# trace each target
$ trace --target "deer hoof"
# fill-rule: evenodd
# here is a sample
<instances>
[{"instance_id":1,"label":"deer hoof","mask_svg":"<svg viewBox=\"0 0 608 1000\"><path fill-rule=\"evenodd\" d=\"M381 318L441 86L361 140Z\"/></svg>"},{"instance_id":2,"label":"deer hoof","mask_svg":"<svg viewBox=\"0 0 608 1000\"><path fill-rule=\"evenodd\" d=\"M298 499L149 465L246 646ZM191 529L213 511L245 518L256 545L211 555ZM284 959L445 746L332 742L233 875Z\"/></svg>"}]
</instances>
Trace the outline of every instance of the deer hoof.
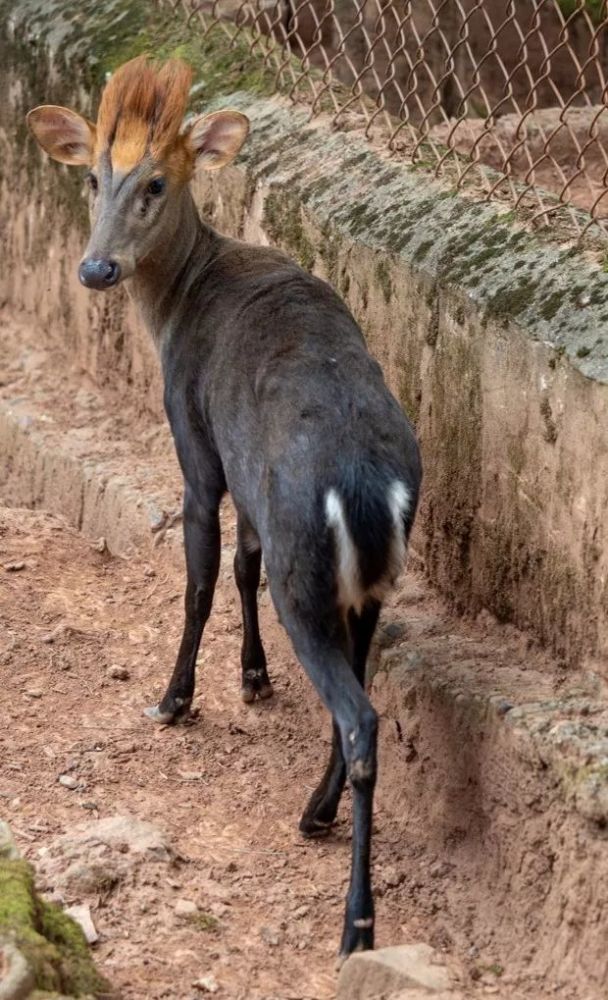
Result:
<instances>
[{"instance_id":1,"label":"deer hoof","mask_svg":"<svg viewBox=\"0 0 608 1000\"><path fill-rule=\"evenodd\" d=\"M144 709L144 715L156 723L164 725L174 722L176 717L174 713L160 711L159 706L153 706Z\"/></svg>"},{"instance_id":2,"label":"deer hoof","mask_svg":"<svg viewBox=\"0 0 608 1000\"><path fill-rule=\"evenodd\" d=\"M306 839L316 839L328 837L332 829L335 824L335 820L326 822L317 819L313 817L303 816L299 825L299 833Z\"/></svg>"},{"instance_id":3,"label":"deer hoof","mask_svg":"<svg viewBox=\"0 0 608 1000\"><path fill-rule=\"evenodd\" d=\"M267 678L263 679L256 675L247 678L241 689L241 695L243 702L250 704L257 698L262 700L266 700L272 697L274 692L272 684Z\"/></svg>"}]
</instances>

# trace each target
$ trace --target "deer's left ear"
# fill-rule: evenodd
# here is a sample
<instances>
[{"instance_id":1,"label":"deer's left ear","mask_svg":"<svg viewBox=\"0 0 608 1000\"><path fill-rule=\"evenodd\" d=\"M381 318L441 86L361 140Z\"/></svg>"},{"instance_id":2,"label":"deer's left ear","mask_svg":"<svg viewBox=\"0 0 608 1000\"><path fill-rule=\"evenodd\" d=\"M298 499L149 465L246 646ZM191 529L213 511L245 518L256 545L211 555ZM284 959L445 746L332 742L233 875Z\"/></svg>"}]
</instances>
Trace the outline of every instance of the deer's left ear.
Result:
<instances>
[{"instance_id":1,"label":"deer's left ear","mask_svg":"<svg viewBox=\"0 0 608 1000\"><path fill-rule=\"evenodd\" d=\"M196 157L197 164L208 170L220 168L232 161L238 153L246 139L249 131L249 119L243 114L234 110L224 110L195 118L186 131L185 138L187 144Z\"/></svg>"},{"instance_id":2,"label":"deer's left ear","mask_svg":"<svg viewBox=\"0 0 608 1000\"><path fill-rule=\"evenodd\" d=\"M26 120L29 127L41 147L54 159L60 162L72 165L89 165L93 164L96 132L95 125L80 115L66 108L55 106L39 106L28 113Z\"/></svg>"}]
</instances>

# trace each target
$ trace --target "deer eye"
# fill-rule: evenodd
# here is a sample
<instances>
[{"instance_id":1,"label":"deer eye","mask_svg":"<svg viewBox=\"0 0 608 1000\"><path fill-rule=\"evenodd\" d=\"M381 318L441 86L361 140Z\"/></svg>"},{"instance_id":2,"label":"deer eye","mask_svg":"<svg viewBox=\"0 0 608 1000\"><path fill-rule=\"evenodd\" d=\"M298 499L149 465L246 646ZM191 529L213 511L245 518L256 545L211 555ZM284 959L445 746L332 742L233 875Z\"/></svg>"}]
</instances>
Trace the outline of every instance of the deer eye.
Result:
<instances>
[{"instance_id":1,"label":"deer eye","mask_svg":"<svg viewBox=\"0 0 608 1000\"><path fill-rule=\"evenodd\" d=\"M96 176L91 172L86 174L85 180L89 187L93 192L97 192L98 188L98 181Z\"/></svg>"},{"instance_id":2,"label":"deer eye","mask_svg":"<svg viewBox=\"0 0 608 1000\"><path fill-rule=\"evenodd\" d=\"M148 184L146 188L146 193L150 195L157 196L163 193L165 186L165 179L161 177L154 177Z\"/></svg>"}]
</instances>

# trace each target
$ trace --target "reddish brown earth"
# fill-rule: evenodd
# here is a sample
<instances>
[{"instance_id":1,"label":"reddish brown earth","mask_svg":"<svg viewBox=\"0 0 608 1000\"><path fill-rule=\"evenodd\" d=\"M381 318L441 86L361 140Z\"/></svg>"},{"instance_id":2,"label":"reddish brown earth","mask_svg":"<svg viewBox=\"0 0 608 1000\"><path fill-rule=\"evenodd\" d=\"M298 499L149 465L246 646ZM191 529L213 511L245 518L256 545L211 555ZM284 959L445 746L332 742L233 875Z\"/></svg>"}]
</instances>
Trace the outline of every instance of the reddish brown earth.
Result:
<instances>
[{"instance_id":1,"label":"reddish brown earth","mask_svg":"<svg viewBox=\"0 0 608 1000\"><path fill-rule=\"evenodd\" d=\"M112 558L48 514L2 509L0 520L0 597L2 604L0 679L2 769L0 799L21 849L42 871L43 889L54 891L53 877L45 878L45 847L84 821L125 813L150 821L166 833L174 856L168 861L151 857L85 888L61 893L66 903L88 902L101 939L95 950L100 966L126 998L196 997L193 981L212 972L221 988L218 996L256 1000L323 1000L335 994L334 962L349 864L349 828L347 802L335 833L325 842L305 842L297 835L298 814L322 769L328 749L328 723L278 627L265 592L262 596L262 627L277 695L271 702L245 706L239 698L238 670L240 630L236 591L229 572L233 523L230 508L224 511L225 566L200 660L196 722L179 728L156 728L142 717L142 708L158 698L175 650L181 621L181 583L161 549L151 560ZM408 830L378 806L375 839L379 945L427 939L458 960L439 913L440 879L424 852L424 830ZM414 576L410 578L412 621L419 628L435 610ZM392 733L381 761L382 799L399 779L400 760L391 754ZM467 993L495 994L495 974L482 969L482 982L468 984ZM175 916L177 900L196 901L201 913L196 921ZM512 976L510 996L544 996L538 981L534 993L520 992ZM128 669L128 680L112 679L109 668L118 665ZM58 783L60 775L74 776L79 786L72 790ZM475 885L462 898L463 908L475 902ZM466 980L475 963L460 968Z\"/></svg>"}]
</instances>

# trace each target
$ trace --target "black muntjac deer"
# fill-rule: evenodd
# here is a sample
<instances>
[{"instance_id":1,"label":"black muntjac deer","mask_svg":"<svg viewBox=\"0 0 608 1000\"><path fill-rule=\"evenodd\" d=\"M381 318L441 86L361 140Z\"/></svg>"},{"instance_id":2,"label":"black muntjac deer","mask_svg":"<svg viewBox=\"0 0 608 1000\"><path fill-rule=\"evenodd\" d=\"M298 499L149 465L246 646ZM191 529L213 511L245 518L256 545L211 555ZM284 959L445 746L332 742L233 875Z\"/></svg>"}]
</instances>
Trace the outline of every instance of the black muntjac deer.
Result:
<instances>
[{"instance_id":1,"label":"black muntjac deer","mask_svg":"<svg viewBox=\"0 0 608 1000\"><path fill-rule=\"evenodd\" d=\"M166 724L187 715L193 698L197 652L211 608L220 560L219 502L228 490L237 512L237 549L234 568L243 614L242 697L246 702L273 694L258 626L257 597L263 553L273 603L297 656L333 719L333 740L329 764L299 823L304 836L317 836L330 831L347 777L352 787L352 865L340 955L374 946L374 912L370 872L373 797L376 779L377 716L365 692L366 660L384 597L403 566L422 476L419 451L411 426L385 384L380 367L369 354L359 327L333 289L273 248L249 245L220 235L200 218L188 185L196 169L218 170L236 156L247 136L250 122L238 111L222 110L183 122L191 81L190 68L175 59L160 66L141 56L118 69L104 88L96 124L63 107L41 106L28 113L28 125L44 150L61 163L87 166L92 233L78 272L81 283L103 291L125 282L158 349L164 377L164 401L184 479L183 519L187 576L184 629L173 674L159 706L145 710L152 720Z\"/></svg>"}]
</instances>

